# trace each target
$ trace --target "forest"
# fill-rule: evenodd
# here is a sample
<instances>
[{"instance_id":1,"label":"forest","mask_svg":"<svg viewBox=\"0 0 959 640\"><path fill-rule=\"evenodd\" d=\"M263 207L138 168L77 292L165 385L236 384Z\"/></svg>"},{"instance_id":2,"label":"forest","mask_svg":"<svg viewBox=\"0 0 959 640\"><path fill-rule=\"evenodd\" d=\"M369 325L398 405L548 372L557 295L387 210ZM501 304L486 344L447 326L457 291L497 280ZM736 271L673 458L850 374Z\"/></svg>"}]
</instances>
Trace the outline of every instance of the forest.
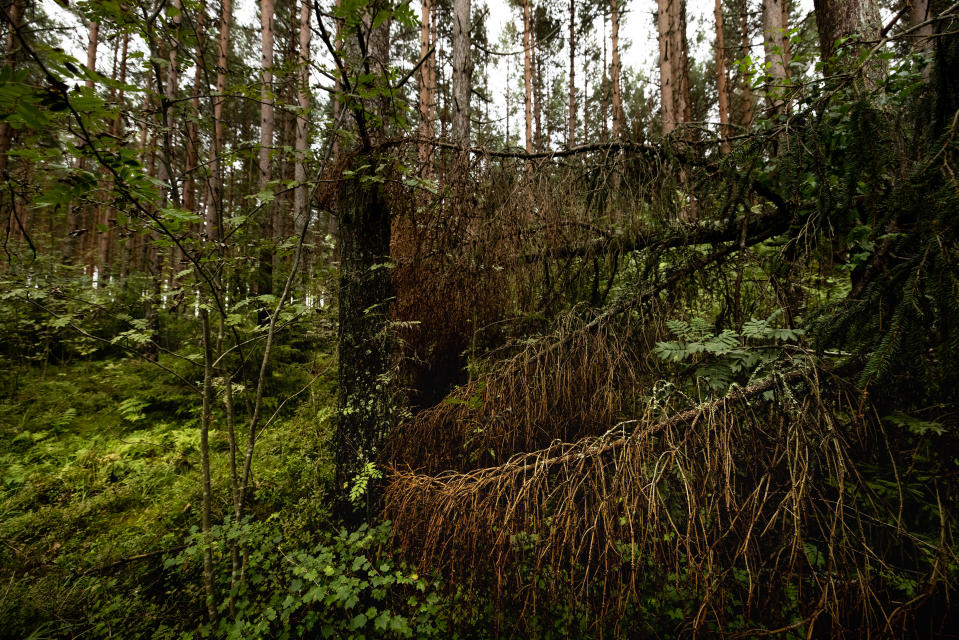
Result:
<instances>
[{"instance_id":1,"label":"forest","mask_svg":"<svg viewBox=\"0 0 959 640\"><path fill-rule=\"evenodd\" d=\"M801 638L959 638L959 363L959 3L932 0L513 0L0 0L0 638Z\"/></svg>"}]
</instances>

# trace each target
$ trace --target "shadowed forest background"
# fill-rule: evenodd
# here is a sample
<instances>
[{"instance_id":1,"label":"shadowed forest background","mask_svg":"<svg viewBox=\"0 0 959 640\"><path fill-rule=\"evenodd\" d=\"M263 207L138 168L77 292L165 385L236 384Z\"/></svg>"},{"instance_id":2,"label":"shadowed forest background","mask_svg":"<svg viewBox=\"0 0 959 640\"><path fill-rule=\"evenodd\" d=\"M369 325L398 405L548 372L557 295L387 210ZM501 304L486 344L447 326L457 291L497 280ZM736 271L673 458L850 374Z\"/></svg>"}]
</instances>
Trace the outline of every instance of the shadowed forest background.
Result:
<instances>
[{"instance_id":1,"label":"shadowed forest background","mask_svg":"<svg viewBox=\"0 0 959 640\"><path fill-rule=\"evenodd\" d=\"M677 638L952 638L958 636L959 344L959 5L937 0L815 0L813 9L783 0L717 0L706 31L688 25L686 0L510 0L513 22L490 34L483 0L261 0L258 7L187 0L0 0L0 219L0 636L14 638ZM620 25L630 11L655 12L657 69L623 68L624 47L644 46Z\"/></svg>"}]
</instances>

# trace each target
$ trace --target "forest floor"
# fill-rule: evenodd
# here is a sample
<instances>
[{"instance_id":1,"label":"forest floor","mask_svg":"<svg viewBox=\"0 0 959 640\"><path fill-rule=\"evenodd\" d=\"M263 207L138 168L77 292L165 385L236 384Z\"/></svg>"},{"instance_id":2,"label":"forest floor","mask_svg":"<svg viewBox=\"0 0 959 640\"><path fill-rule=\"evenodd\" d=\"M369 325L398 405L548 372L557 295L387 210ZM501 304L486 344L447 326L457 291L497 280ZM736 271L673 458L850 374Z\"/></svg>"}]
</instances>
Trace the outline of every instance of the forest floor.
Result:
<instances>
[{"instance_id":1,"label":"forest floor","mask_svg":"<svg viewBox=\"0 0 959 640\"><path fill-rule=\"evenodd\" d=\"M0 539L5 547L0 564L0 625L0 638L29 619L44 620L36 637L57 634L58 627L109 615L108 594L99 592L112 584L101 578L131 565L158 565L184 547L187 536L199 524L202 495L199 462L199 397L166 380L150 363L121 358L21 370L0 401ZM302 512L304 501L321 504L314 493L325 485L332 466L324 446L329 437L327 421L316 419L332 402L335 368L320 366L328 371L290 405L292 409L259 434L253 471L257 512L284 509ZM214 508L219 521L229 510L229 442L223 424L211 431L212 468L223 477L214 477ZM164 589L162 571L151 574L156 584L143 583L143 590ZM318 360L330 360L329 354L318 354Z\"/></svg>"}]
</instances>

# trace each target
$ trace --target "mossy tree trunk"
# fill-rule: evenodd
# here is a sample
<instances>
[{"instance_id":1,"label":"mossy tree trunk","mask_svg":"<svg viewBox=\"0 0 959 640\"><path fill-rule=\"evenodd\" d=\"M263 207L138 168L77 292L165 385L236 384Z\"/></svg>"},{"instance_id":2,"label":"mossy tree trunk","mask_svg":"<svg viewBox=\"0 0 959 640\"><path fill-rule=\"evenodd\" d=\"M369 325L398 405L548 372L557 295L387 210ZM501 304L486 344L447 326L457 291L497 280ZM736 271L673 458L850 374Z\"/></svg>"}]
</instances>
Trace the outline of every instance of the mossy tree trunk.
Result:
<instances>
[{"instance_id":1,"label":"mossy tree trunk","mask_svg":"<svg viewBox=\"0 0 959 640\"><path fill-rule=\"evenodd\" d=\"M390 301L392 296L389 265L391 228L389 207L377 176L371 170L380 164L378 160L360 152L352 162L353 175L342 183L340 195L340 253L341 257L339 291L339 384L338 395L339 419L334 446L337 488L347 489L368 462L372 462L391 427L392 399L390 375L391 353L389 334Z\"/></svg>"}]
</instances>

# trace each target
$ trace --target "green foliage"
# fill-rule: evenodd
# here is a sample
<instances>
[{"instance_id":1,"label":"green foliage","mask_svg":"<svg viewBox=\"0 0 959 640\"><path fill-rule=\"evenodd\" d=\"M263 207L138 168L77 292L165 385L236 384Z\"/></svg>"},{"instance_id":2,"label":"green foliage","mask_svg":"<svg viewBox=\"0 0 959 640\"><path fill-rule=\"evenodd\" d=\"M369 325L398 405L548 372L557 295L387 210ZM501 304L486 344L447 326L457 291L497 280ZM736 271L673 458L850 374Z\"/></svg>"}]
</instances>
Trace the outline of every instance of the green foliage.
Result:
<instances>
[{"instance_id":1,"label":"green foliage","mask_svg":"<svg viewBox=\"0 0 959 640\"><path fill-rule=\"evenodd\" d=\"M382 471L376 467L375 463L371 462L367 462L362 470L354 479L349 489L349 501L354 505L360 505L365 499L371 482L382 478Z\"/></svg>"},{"instance_id":2,"label":"green foliage","mask_svg":"<svg viewBox=\"0 0 959 640\"><path fill-rule=\"evenodd\" d=\"M276 515L262 522L246 521L238 525L228 520L211 532L218 558L229 541L241 543L249 555L250 582L236 593L236 616L228 616L228 600L220 603L222 619L215 628L204 631L223 638L271 637L276 638L409 638L458 637L450 627L450 609L441 598L436 582L418 574L404 563L394 560L384 548L389 539L389 522L373 527L364 524L352 532L342 529L334 533L320 533L320 542L304 549L288 543ZM203 536L197 532L184 552L166 562L167 567L187 567L200 563ZM229 591L229 583L222 583L221 593Z\"/></svg>"},{"instance_id":3,"label":"green foliage","mask_svg":"<svg viewBox=\"0 0 959 640\"><path fill-rule=\"evenodd\" d=\"M744 323L741 331L725 329L715 334L712 324L701 318L695 318L688 322L677 320L669 320L666 325L679 340L657 342L654 352L663 360L676 363L691 362L697 365L693 375L704 382L712 392L725 392L733 382L748 380L761 368L777 360L782 354L785 343L795 342L804 334L804 330L775 327L774 320L782 313L777 311L767 319L752 319Z\"/></svg>"}]
</instances>

